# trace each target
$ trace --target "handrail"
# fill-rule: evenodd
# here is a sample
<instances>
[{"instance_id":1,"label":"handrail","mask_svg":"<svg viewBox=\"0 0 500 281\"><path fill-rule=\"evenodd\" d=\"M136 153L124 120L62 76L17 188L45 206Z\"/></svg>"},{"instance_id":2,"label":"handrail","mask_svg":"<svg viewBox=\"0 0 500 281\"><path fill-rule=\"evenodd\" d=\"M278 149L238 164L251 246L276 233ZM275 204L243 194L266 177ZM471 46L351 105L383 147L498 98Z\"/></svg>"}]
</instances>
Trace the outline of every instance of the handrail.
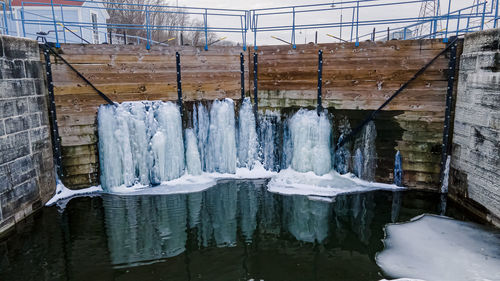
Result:
<instances>
[{"instance_id":1,"label":"handrail","mask_svg":"<svg viewBox=\"0 0 500 281\"><path fill-rule=\"evenodd\" d=\"M102 0L69 0L62 4L55 4L54 1L22 0L20 7L13 7L11 0L2 2L4 33L10 34L9 26L21 26L23 35L28 36L31 32L26 27L36 25L54 29L53 39L58 47L61 41L70 41L64 32L59 39L58 26L59 22L71 28L84 29L100 34L109 34L109 29L122 30L132 30L130 36L139 35L144 36L148 50L152 44L162 44L152 39L154 35L164 31L187 32L201 32L205 42L205 50L209 47L208 34L212 32L223 33L241 33L242 46L245 51L247 31L253 32L253 46L257 48L257 33L290 31L292 47L296 46L296 32L300 30L339 29L350 29L351 39L339 37L343 41L356 42L356 47L360 40L369 39L386 38L385 34L387 29L393 32L404 32L399 40L442 37L446 43L448 35L456 35L485 29L487 23L493 22L495 28L499 18L499 0L491 0L491 4L486 0L455 10L450 9L452 1L448 1L447 12L443 15L438 14L424 17L391 15L377 18L376 14L370 13L371 9L390 7L414 7L420 3L425 3L433 0L348 0L324 3L253 9L248 10L223 8L183 7L178 6L109 2ZM117 21L105 22L94 22L65 18L66 8L73 9L77 7L97 11L138 13L145 17L144 22L126 23ZM190 16L199 20L201 24L197 25L182 23L169 23L157 22L153 18L159 15ZM347 14L339 21L322 19L315 14L329 15L343 11ZM50 9L50 16L35 13L27 7L35 4ZM278 16L290 18L278 23L266 23L266 19L272 19ZM415 33L415 29L422 30L424 25L433 27L427 34ZM437 30L437 23L447 26L442 30ZM366 17L367 10L371 17ZM12 21L21 23L13 25ZM463 28L465 20L467 28ZM83 1L88 5L82 6ZM109 41L105 35L105 41Z\"/></svg>"}]
</instances>

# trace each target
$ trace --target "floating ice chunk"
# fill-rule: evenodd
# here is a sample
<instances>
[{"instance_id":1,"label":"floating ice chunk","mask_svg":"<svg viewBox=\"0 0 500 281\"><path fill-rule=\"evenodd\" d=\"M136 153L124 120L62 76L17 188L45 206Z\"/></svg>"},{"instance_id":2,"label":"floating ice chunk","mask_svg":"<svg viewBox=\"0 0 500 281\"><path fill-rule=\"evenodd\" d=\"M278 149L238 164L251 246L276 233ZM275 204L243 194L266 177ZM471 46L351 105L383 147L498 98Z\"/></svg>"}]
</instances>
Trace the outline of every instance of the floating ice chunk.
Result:
<instances>
[{"instance_id":1,"label":"floating ice chunk","mask_svg":"<svg viewBox=\"0 0 500 281\"><path fill-rule=\"evenodd\" d=\"M103 192L103 189L99 186L95 186L83 189L75 190L68 189L59 179L56 179L56 191L54 195L44 206L52 206L56 204L61 208L64 209L67 203L73 198L85 196L92 196L99 193Z\"/></svg>"},{"instance_id":2,"label":"floating ice chunk","mask_svg":"<svg viewBox=\"0 0 500 281\"><path fill-rule=\"evenodd\" d=\"M302 173L289 168L285 170L280 171L277 176L273 177L268 184L268 190L275 193L292 195L319 196L333 197L340 194L364 192L376 190L398 190L403 188L394 185L379 183L368 182L357 178L352 174L341 175L336 172L331 172L322 176L318 176L312 172Z\"/></svg>"},{"instance_id":3,"label":"floating ice chunk","mask_svg":"<svg viewBox=\"0 0 500 281\"><path fill-rule=\"evenodd\" d=\"M376 262L388 276L395 278L416 278L431 281L448 281L500 280L500 232L496 230L491 230L476 224L468 222L463 222L443 217L427 215L415 218L410 222L402 224L391 224L386 227L385 249L376 255Z\"/></svg>"}]
</instances>

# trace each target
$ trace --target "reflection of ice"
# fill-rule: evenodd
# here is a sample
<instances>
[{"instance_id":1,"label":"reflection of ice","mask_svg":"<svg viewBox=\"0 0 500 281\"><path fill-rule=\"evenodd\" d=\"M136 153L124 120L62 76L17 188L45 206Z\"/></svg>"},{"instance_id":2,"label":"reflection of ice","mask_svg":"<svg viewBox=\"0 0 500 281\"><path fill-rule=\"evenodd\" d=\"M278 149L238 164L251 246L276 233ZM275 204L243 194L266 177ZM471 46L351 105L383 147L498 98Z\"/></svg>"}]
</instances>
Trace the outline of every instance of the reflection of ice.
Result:
<instances>
[{"instance_id":1,"label":"reflection of ice","mask_svg":"<svg viewBox=\"0 0 500 281\"><path fill-rule=\"evenodd\" d=\"M208 246L213 238L217 246L230 246L236 244L237 219L238 188L234 186L234 183L222 183L217 185L217 188L208 189L204 194L204 203L202 207L201 225L201 242L203 246Z\"/></svg>"},{"instance_id":2,"label":"reflection of ice","mask_svg":"<svg viewBox=\"0 0 500 281\"><path fill-rule=\"evenodd\" d=\"M111 260L113 264L131 264L144 261L155 260L175 256L181 253L185 250L186 236L186 222L187 216L185 195L172 195L168 196L140 196L117 198L110 196L105 196L104 198L106 229L108 233L108 244L111 256Z\"/></svg>"},{"instance_id":3,"label":"reflection of ice","mask_svg":"<svg viewBox=\"0 0 500 281\"><path fill-rule=\"evenodd\" d=\"M395 222L398 220L399 214L401 207L401 193L396 191L397 192L393 192L392 202L391 215L391 222Z\"/></svg>"},{"instance_id":4,"label":"reflection of ice","mask_svg":"<svg viewBox=\"0 0 500 281\"><path fill-rule=\"evenodd\" d=\"M328 235L329 229L329 221L331 214L331 206L328 202L310 200L306 197L302 196L291 196L283 198L283 202L284 220L289 232L298 240L308 242L314 242L316 241L321 243Z\"/></svg>"},{"instance_id":5,"label":"reflection of ice","mask_svg":"<svg viewBox=\"0 0 500 281\"><path fill-rule=\"evenodd\" d=\"M387 225L386 230L385 249L376 256L377 263L388 276L395 278L417 278L432 281L500 280L500 232L496 230L487 230L476 224L458 221L443 217L427 215L417 218L408 223Z\"/></svg>"},{"instance_id":6,"label":"reflection of ice","mask_svg":"<svg viewBox=\"0 0 500 281\"><path fill-rule=\"evenodd\" d=\"M251 242L253 234L256 228L257 222L257 214L259 206L260 188L258 191L256 186L251 182L243 182L238 184L239 188L238 196L239 204L239 215L240 219L239 224L243 235L247 242Z\"/></svg>"}]
</instances>

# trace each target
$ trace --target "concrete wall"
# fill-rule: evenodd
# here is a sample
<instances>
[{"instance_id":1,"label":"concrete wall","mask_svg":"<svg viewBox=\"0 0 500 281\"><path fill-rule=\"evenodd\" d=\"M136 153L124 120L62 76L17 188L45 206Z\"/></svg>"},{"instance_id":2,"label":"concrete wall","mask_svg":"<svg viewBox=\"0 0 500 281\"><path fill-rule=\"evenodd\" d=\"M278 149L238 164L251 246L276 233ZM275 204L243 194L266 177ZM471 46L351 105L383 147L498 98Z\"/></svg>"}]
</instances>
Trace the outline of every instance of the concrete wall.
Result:
<instances>
[{"instance_id":1,"label":"concrete wall","mask_svg":"<svg viewBox=\"0 0 500 281\"><path fill-rule=\"evenodd\" d=\"M500 28L471 34L466 36L463 53L461 58L454 128L450 177L450 196L480 215L495 220L494 216L500 217Z\"/></svg>"},{"instance_id":2,"label":"concrete wall","mask_svg":"<svg viewBox=\"0 0 500 281\"><path fill-rule=\"evenodd\" d=\"M38 46L36 41L6 36L0 36L0 233L41 206L50 199L55 190L55 180L51 140L48 117L44 66L40 58Z\"/></svg>"}]
</instances>

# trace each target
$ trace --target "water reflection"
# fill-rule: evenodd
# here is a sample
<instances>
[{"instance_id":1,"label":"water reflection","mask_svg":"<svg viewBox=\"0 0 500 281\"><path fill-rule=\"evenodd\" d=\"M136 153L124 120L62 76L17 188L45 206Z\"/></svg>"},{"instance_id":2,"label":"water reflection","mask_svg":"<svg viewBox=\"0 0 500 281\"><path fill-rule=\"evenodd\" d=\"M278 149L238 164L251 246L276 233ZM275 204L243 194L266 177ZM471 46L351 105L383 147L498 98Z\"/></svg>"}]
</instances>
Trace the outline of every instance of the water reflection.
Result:
<instances>
[{"instance_id":1,"label":"water reflection","mask_svg":"<svg viewBox=\"0 0 500 281\"><path fill-rule=\"evenodd\" d=\"M299 241L313 243L322 243L330 236L335 236L338 242L355 239L366 245L370 243L372 224L376 205L373 193L358 194L337 197L333 203L328 201L313 199L303 196L282 196L267 192L265 181L230 181L221 183L206 191L198 193L162 196L129 196L123 197L108 195L104 196L105 223L112 263L118 265L159 260L179 255L185 251L189 232L193 237L189 244L201 248L213 246L218 247L235 247L240 237L244 243L252 243L256 235L263 234L278 237L288 235ZM390 218L394 221L399 205L397 197L393 197Z\"/></svg>"},{"instance_id":2,"label":"water reflection","mask_svg":"<svg viewBox=\"0 0 500 281\"><path fill-rule=\"evenodd\" d=\"M374 260L375 252L382 250L383 227L386 223L404 221L425 212L439 213L440 195L420 192L392 192L384 191L338 196L332 203L302 196L284 196L266 192L266 181L225 181L203 192L188 194L153 196L124 196L104 195L100 198L81 198L72 200L62 214L54 208L47 208L27 222L25 227L19 227L16 234L0 240L0 280L90 280L167 280L300 280L380 280L379 270Z\"/></svg>"}]
</instances>

